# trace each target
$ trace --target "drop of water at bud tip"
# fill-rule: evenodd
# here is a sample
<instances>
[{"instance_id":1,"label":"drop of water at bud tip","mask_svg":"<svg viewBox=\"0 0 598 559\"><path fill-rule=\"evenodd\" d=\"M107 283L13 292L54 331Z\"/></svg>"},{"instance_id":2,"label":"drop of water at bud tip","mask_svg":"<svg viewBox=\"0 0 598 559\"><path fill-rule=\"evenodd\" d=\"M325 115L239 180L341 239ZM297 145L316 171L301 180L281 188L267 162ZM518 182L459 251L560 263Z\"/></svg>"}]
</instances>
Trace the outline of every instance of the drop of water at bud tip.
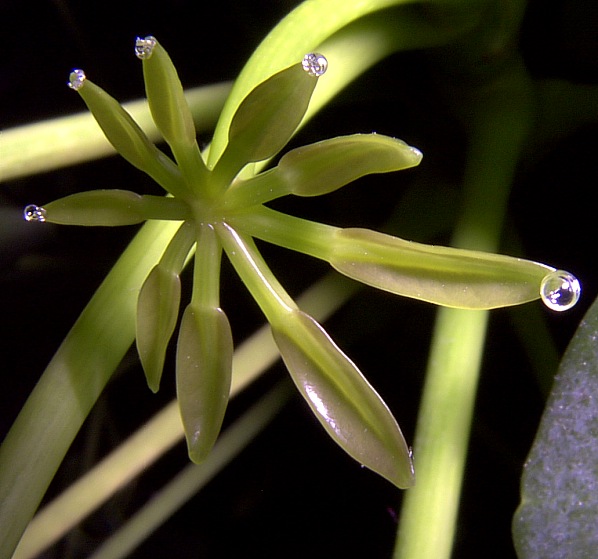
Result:
<instances>
[{"instance_id":1,"label":"drop of water at bud tip","mask_svg":"<svg viewBox=\"0 0 598 559\"><path fill-rule=\"evenodd\" d=\"M328 66L328 62L326 58L321 54L317 53L310 53L305 55L302 61L302 67L309 75L313 76L318 77L322 75L326 72Z\"/></svg>"},{"instance_id":2,"label":"drop of water at bud tip","mask_svg":"<svg viewBox=\"0 0 598 559\"><path fill-rule=\"evenodd\" d=\"M84 71L80 69L76 69L71 72L69 76L69 80L67 84L72 90L78 91L84 84L86 77Z\"/></svg>"},{"instance_id":3,"label":"drop of water at bud tip","mask_svg":"<svg viewBox=\"0 0 598 559\"><path fill-rule=\"evenodd\" d=\"M24 219L29 222L44 222L46 219L46 210L42 207L37 206L32 204L33 205L28 205L24 208L23 215Z\"/></svg>"},{"instance_id":4,"label":"drop of water at bud tip","mask_svg":"<svg viewBox=\"0 0 598 559\"><path fill-rule=\"evenodd\" d=\"M151 36L146 36L145 38L137 37L135 44L135 54L140 60L145 60L150 58L157 43L155 37Z\"/></svg>"},{"instance_id":5,"label":"drop of water at bud tip","mask_svg":"<svg viewBox=\"0 0 598 559\"><path fill-rule=\"evenodd\" d=\"M546 306L555 311L564 311L573 307L579 299L581 294L581 286L577 278L570 273L562 270L557 270L548 274L542 281L540 291L542 300Z\"/></svg>"}]
</instances>

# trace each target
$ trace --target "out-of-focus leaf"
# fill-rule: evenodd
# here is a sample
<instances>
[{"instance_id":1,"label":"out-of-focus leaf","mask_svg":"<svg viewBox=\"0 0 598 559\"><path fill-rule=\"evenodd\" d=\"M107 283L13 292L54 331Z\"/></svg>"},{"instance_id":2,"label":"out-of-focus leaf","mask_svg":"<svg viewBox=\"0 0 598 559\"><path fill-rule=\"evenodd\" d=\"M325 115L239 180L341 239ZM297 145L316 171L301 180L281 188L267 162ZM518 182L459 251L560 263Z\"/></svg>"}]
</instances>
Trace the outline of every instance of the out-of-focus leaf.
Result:
<instances>
[{"instance_id":1,"label":"out-of-focus leaf","mask_svg":"<svg viewBox=\"0 0 598 559\"><path fill-rule=\"evenodd\" d=\"M519 304L540 298L541 280L554 269L535 262L522 259L482 252L416 243L370 230L357 228L338 229L329 263L341 273L367 284L393 293L450 307L473 309L489 309Z\"/></svg>"},{"instance_id":2,"label":"out-of-focus leaf","mask_svg":"<svg viewBox=\"0 0 598 559\"><path fill-rule=\"evenodd\" d=\"M285 321L272 324L273 334L284 361L297 387L310 406L313 412L329 434L346 452L360 463L381 475L400 488L411 487L414 482L414 473L409 450L397 423L387 406L354 364L334 343L328 335L316 321L302 311L295 310L287 314Z\"/></svg>"},{"instance_id":3,"label":"out-of-focus leaf","mask_svg":"<svg viewBox=\"0 0 598 559\"><path fill-rule=\"evenodd\" d=\"M181 323L178 341L176 361L176 373L177 395L189 453L191 460L198 463L206 458L214 444L221 428L229 397L232 369L233 342L229 322L222 309L201 306L191 303L185 310Z\"/></svg>"},{"instance_id":4,"label":"out-of-focus leaf","mask_svg":"<svg viewBox=\"0 0 598 559\"><path fill-rule=\"evenodd\" d=\"M167 347L176 325L180 302L181 288L179 274L158 264L151 271L140 290L137 307L136 324L136 342L139 355L146 377L149 388L154 392L158 391L166 353Z\"/></svg>"},{"instance_id":5,"label":"out-of-focus leaf","mask_svg":"<svg viewBox=\"0 0 598 559\"><path fill-rule=\"evenodd\" d=\"M596 559L598 552L598 299L583 319L563 358L535 440L526 462L521 484L521 503L514 516L512 534L519 559Z\"/></svg>"}]
</instances>

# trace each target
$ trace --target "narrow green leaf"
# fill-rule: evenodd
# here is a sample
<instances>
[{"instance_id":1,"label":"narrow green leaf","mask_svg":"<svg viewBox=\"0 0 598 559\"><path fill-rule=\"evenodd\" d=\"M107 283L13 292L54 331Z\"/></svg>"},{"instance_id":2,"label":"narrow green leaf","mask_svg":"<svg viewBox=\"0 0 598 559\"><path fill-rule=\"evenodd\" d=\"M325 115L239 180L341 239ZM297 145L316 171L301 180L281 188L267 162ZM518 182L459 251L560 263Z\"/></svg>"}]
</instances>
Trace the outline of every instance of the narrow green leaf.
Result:
<instances>
[{"instance_id":1,"label":"narrow green leaf","mask_svg":"<svg viewBox=\"0 0 598 559\"><path fill-rule=\"evenodd\" d=\"M149 387L153 392L157 392L159 388L167 347L176 325L180 302L181 292L181 285L179 276L176 272L158 264L151 271L141 288L138 299L136 321L136 340L137 348Z\"/></svg>"},{"instance_id":2,"label":"narrow green leaf","mask_svg":"<svg viewBox=\"0 0 598 559\"><path fill-rule=\"evenodd\" d=\"M393 293L450 307L473 309L489 309L519 304L540 298L540 287L543 278L554 269L545 265L522 259L489 253L416 243L366 229L350 228L337 230L329 263L339 272L364 283Z\"/></svg>"},{"instance_id":3,"label":"narrow green leaf","mask_svg":"<svg viewBox=\"0 0 598 559\"><path fill-rule=\"evenodd\" d=\"M357 368L337 346L323 329L313 318L301 311L295 310L288 314L284 321L272 324L274 338L284 361L297 387L310 406L313 412L329 434L346 452L360 463L381 475L400 488L408 488L414 484L414 473L409 449L397 423L387 406Z\"/></svg>"},{"instance_id":4,"label":"narrow green leaf","mask_svg":"<svg viewBox=\"0 0 598 559\"><path fill-rule=\"evenodd\" d=\"M90 226L115 226L137 224L149 219L176 220L183 220L188 217L189 209L185 203L178 199L159 196L145 195L139 195L130 191L114 189L81 192L67 196L44 205L45 215L45 221L60 224Z\"/></svg>"},{"instance_id":5,"label":"narrow green leaf","mask_svg":"<svg viewBox=\"0 0 598 559\"><path fill-rule=\"evenodd\" d=\"M596 300L582 321L563 358L535 440L525 464L521 487L521 503L514 516L513 525L514 542L519 559L595 559L598 548L598 407L596 403L598 390L598 300Z\"/></svg>"},{"instance_id":6,"label":"narrow green leaf","mask_svg":"<svg viewBox=\"0 0 598 559\"><path fill-rule=\"evenodd\" d=\"M243 101L234 115L229 132L229 141L225 151L215 167L215 171L219 176L222 172L228 179L234 177L245 164L270 158L280 151L287 143L303 118L318 80L303 69L302 65L298 63L274 75L254 88Z\"/></svg>"},{"instance_id":7,"label":"narrow green leaf","mask_svg":"<svg viewBox=\"0 0 598 559\"><path fill-rule=\"evenodd\" d=\"M220 431L228 401L231 382L233 343L231 331L227 317L221 309L191 304L185 310L181 323L177 348L176 369L177 396L191 460L198 463L206 458L214 444Z\"/></svg>"},{"instance_id":8,"label":"narrow green leaf","mask_svg":"<svg viewBox=\"0 0 598 559\"><path fill-rule=\"evenodd\" d=\"M282 157L277 167L277 171L290 193L302 196L317 196L331 192L365 175L376 173L384 173L401 170L418 165L422 158L421 152L400 140L377 134L357 134L329 139L294 149Z\"/></svg>"}]
</instances>

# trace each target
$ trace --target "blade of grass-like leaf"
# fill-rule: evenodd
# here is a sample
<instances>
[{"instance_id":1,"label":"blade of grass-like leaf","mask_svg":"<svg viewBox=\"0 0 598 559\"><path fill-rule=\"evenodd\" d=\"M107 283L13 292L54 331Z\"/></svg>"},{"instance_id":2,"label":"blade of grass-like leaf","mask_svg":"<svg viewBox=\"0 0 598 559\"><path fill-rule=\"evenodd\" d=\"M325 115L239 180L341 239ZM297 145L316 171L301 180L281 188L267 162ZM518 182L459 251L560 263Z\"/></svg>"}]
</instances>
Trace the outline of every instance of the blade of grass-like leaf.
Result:
<instances>
[{"instance_id":1,"label":"blade of grass-like leaf","mask_svg":"<svg viewBox=\"0 0 598 559\"><path fill-rule=\"evenodd\" d=\"M322 83L313 98L308 114L313 114L339 90L364 71L363 62L369 67L395 50L425 47L440 44L461 33L477 20L480 5L467 2L465 8L460 8L461 1L423 3L450 5L458 16L444 28L443 22L420 13L402 12L394 19L385 13L371 19L366 17L386 8L412 5L416 0L366 0L356 3L343 0L311 0L301 4L281 21L260 44L235 82L216 128L208 159L209 166L213 167L226 147L230 123L238 106L251 90L269 76L301 60L305 54L317 49L328 58L329 66L326 75L327 87ZM360 29L360 42L352 41L352 35Z\"/></svg>"},{"instance_id":2,"label":"blade of grass-like leaf","mask_svg":"<svg viewBox=\"0 0 598 559\"><path fill-rule=\"evenodd\" d=\"M177 401L173 400L151 420L108 456L38 513L27 528L13 559L31 559L60 538L65 533L141 472L183 438L183 432ZM233 358L233 377L231 387L231 397L237 395L280 357L278 350L273 341L269 326L263 326L237 348ZM320 321L324 321L354 294L359 285L334 274L330 274L309 288L297 301Z\"/></svg>"},{"instance_id":3,"label":"blade of grass-like leaf","mask_svg":"<svg viewBox=\"0 0 598 559\"><path fill-rule=\"evenodd\" d=\"M3 131L0 135L0 182L43 172L47 172L86 161L115 154L115 150L108 141L90 113L86 112L74 115L21 126ZM188 89L185 94L194 116L194 121L198 132L205 132L213 129L230 88L230 82ZM161 140L161 136L152 120L146 99L144 99L122 104L124 108L145 132L150 140L156 142Z\"/></svg>"},{"instance_id":4,"label":"blade of grass-like leaf","mask_svg":"<svg viewBox=\"0 0 598 559\"><path fill-rule=\"evenodd\" d=\"M598 298L586 314L574 336L562 360L533 445L525 464L521 487L521 503L513 518L513 538L518 557L522 559L569 559L593 559L598 548L598 470L597 466L598 446L598 408L596 401L598 390Z\"/></svg>"},{"instance_id":5,"label":"blade of grass-like leaf","mask_svg":"<svg viewBox=\"0 0 598 559\"><path fill-rule=\"evenodd\" d=\"M89 559L116 559L125 557L205 485L266 427L281 409L293 392L290 383L281 382L255 404L239 419L222 434L206 461L199 465L191 464L186 467L165 486L122 527L107 540L91 555Z\"/></svg>"},{"instance_id":6,"label":"blade of grass-like leaf","mask_svg":"<svg viewBox=\"0 0 598 559\"><path fill-rule=\"evenodd\" d=\"M466 455L487 323L487 312L456 309L439 309L417 423L414 447L414 461L418 478L418 484L406 494L402 505L399 528L393 558L398 559L447 559L451 556ZM497 248L512 178L530 125L531 115L529 78L520 62L516 60L513 66L496 79L492 88L474 91L467 105L472 117L464 181L464 204L461 217L455 230L454 243L458 246L491 251Z\"/></svg>"},{"instance_id":7,"label":"blade of grass-like leaf","mask_svg":"<svg viewBox=\"0 0 598 559\"><path fill-rule=\"evenodd\" d=\"M88 413L132 342L134 335L135 296L148 272L158 259L179 224L165 224L149 223L135 239L101 285L60 347L32 392L0 448L0 557L10 557L24 529L39 503L58 466Z\"/></svg>"}]
</instances>

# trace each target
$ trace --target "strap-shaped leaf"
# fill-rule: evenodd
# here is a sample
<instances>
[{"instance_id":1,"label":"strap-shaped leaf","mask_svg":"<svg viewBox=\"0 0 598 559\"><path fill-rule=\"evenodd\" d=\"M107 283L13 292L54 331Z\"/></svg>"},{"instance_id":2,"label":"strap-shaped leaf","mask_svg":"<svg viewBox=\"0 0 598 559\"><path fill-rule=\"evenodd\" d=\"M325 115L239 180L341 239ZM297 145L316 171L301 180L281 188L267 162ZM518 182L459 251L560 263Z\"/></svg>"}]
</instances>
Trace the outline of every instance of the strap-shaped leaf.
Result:
<instances>
[{"instance_id":1,"label":"strap-shaped leaf","mask_svg":"<svg viewBox=\"0 0 598 559\"><path fill-rule=\"evenodd\" d=\"M393 293L450 307L474 309L489 309L519 304L540 298L541 280L554 269L545 265L527 260L489 253L416 243L370 230L358 228L338 229L335 235L330 263L339 272L364 283Z\"/></svg>"},{"instance_id":2,"label":"strap-shaped leaf","mask_svg":"<svg viewBox=\"0 0 598 559\"><path fill-rule=\"evenodd\" d=\"M286 365L297 387L320 422L332 438L351 456L362 464L381 475L400 488L411 487L414 482L414 473L409 449L397 423L387 406L354 364L337 346L317 322L302 311L296 310L288 314L284 321L272 324L273 335Z\"/></svg>"},{"instance_id":3,"label":"strap-shaped leaf","mask_svg":"<svg viewBox=\"0 0 598 559\"><path fill-rule=\"evenodd\" d=\"M158 263L151 271L140 290L137 306L136 325L136 345L149 388L154 392L158 391L168 345L176 325L180 302L181 286L179 275L175 272Z\"/></svg>"},{"instance_id":4,"label":"strap-shaped leaf","mask_svg":"<svg viewBox=\"0 0 598 559\"><path fill-rule=\"evenodd\" d=\"M215 170L219 176L223 174L230 180L246 163L265 160L277 154L287 143L303 118L318 79L307 73L299 63L275 74L252 90L239 107L233 118L229 132L229 142Z\"/></svg>"},{"instance_id":5,"label":"strap-shaped leaf","mask_svg":"<svg viewBox=\"0 0 598 559\"><path fill-rule=\"evenodd\" d=\"M123 157L130 163L150 176L164 188L177 195L177 186L180 182L180 172L170 158L157 148L149 139L125 109L112 97L101 88L86 78L82 85L77 91L93 115L108 140L119 153Z\"/></svg>"},{"instance_id":6,"label":"strap-shaped leaf","mask_svg":"<svg viewBox=\"0 0 598 559\"><path fill-rule=\"evenodd\" d=\"M186 437L189 455L192 461L198 463L206 458L214 444L221 428L229 397L232 369L233 342L229 322L222 309L191 304L185 310L181 323L177 347L176 372L177 396Z\"/></svg>"},{"instance_id":7,"label":"strap-shaped leaf","mask_svg":"<svg viewBox=\"0 0 598 559\"><path fill-rule=\"evenodd\" d=\"M114 189L81 192L56 200L44 206L45 214L45 221L59 224L93 226L115 226L137 224L149 219L177 220L183 220L189 217L189 208L184 202L178 199L151 195L139 195L130 191Z\"/></svg>"}]
</instances>

